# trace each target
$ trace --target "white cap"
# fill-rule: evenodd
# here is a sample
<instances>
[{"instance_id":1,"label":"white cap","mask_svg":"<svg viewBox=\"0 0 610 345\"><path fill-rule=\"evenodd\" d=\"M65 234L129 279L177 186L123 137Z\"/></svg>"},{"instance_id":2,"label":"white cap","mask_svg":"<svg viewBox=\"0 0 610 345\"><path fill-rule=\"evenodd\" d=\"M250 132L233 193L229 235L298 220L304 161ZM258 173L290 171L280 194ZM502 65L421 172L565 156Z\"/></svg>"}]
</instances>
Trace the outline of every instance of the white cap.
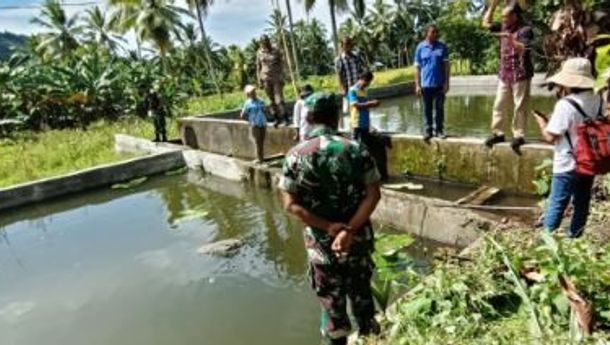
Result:
<instances>
[{"instance_id":1,"label":"white cap","mask_svg":"<svg viewBox=\"0 0 610 345\"><path fill-rule=\"evenodd\" d=\"M245 86L244 91L246 94L247 95L251 94L252 92L256 90L256 87L254 85L250 85L250 84Z\"/></svg>"}]
</instances>

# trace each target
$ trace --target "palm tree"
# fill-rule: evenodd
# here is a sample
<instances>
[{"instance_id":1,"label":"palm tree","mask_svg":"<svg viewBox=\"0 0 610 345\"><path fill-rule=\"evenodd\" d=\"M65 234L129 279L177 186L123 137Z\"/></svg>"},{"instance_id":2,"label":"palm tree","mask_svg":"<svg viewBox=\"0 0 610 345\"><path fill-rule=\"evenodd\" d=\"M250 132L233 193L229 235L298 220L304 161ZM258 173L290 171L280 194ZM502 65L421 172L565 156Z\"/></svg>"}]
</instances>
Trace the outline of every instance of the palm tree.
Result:
<instances>
[{"instance_id":1,"label":"palm tree","mask_svg":"<svg viewBox=\"0 0 610 345\"><path fill-rule=\"evenodd\" d=\"M202 40L204 47L204 54L212 82L216 86L218 94L222 96L222 91L216 76L216 72L213 66L211 55L211 50L210 45L207 39L208 36L205 29L204 23L204 19L207 15L209 8L213 5L214 0L185 0L191 12L195 12L198 21L201 34Z\"/></svg>"},{"instance_id":2,"label":"palm tree","mask_svg":"<svg viewBox=\"0 0 610 345\"><path fill-rule=\"evenodd\" d=\"M332 51L329 47L329 43L327 39L327 32L325 27L319 20L315 18L307 22L302 19L295 24L295 34L300 50L301 61L303 61L304 72L308 74L323 75L332 72L332 64L328 62L333 60L332 55Z\"/></svg>"},{"instance_id":3,"label":"palm tree","mask_svg":"<svg viewBox=\"0 0 610 345\"><path fill-rule=\"evenodd\" d=\"M136 40L137 49L136 52L138 58L141 58L141 41L137 34L136 22L139 11L142 5L142 0L108 0L109 6L117 8L117 10L111 15L113 19L117 21L117 31L123 34L130 30L133 30Z\"/></svg>"},{"instance_id":4,"label":"palm tree","mask_svg":"<svg viewBox=\"0 0 610 345\"><path fill-rule=\"evenodd\" d=\"M331 20L333 41L335 52L338 56L339 52L339 48L337 30L336 13L339 12L345 11L349 8L347 0L328 0L328 4L330 13ZM316 3L316 0L305 0L305 8L307 12L311 12Z\"/></svg>"},{"instance_id":5,"label":"palm tree","mask_svg":"<svg viewBox=\"0 0 610 345\"><path fill-rule=\"evenodd\" d=\"M184 27L180 17L183 15L190 15L186 10L173 5L173 0L108 0L109 5L118 8L114 15L120 18L119 20L122 31L134 30L135 32L138 45L142 42L148 41L158 50L163 60L172 45L171 36Z\"/></svg>"},{"instance_id":6,"label":"palm tree","mask_svg":"<svg viewBox=\"0 0 610 345\"><path fill-rule=\"evenodd\" d=\"M41 39L37 47L37 51L46 58L63 57L67 56L79 46L76 36L81 32L82 28L77 23L77 16L67 17L66 13L57 0L46 0L42 7L40 16L31 20L32 23L39 25L45 28L45 32L40 35Z\"/></svg>"},{"instance_id":7,"label":"palm tree","mask_svg":"<svg viewBox=\"0 0 610 345\"><path fill-rule=\"evenodd\" d=\"M279 7L279 2L276 0L272 2L274 9L270 19L268 22L271 26L271 31L274 31L278 45L282 44L285 55L286 61L289 71L295 93L298 93L297 80L295 76L292 63L292 59L290 55L290 49L287 42L285 34L285 18L281 11Z\"/></svg>"},{"instance_id":8,"label":"palm tree","mask_svg":"<svg viewBox=\"0 0 610 345\"><path fill-rule=\"evenodd\" d=\"M185 27L181 20L181 15L188 13L182 9L173 5L166 0L144 0L142 7L136 19L136 27L137 35L141 41L150 41L157 49L163 59L172 46L171 35L176 33L177 30Z\"/></svg>"},{"instance_id":9,"label":"palm tree","mask_svg":"<svg viewBox=\"0 0 610 345\"><path fill-rule=\"evenodd\" d=\"M295 69L297 80L300 80L300 66L298 57L297 53L297 49L295 36L294 29L294 25L292 13L290 0L285 0L286 9L289 22L290 34L290 45L292 49L292 55L295 66Z\"/></svg>"},{"instance_id":10,"label":"palm tree","mask_svg":"<svg viewBox=\"0 0 610 345\"><path fill-rule=\"evenodd\" d=\"M240 89L244 88L247 82L247 65L245 53L238 46L234 45L230 45L227 49L228 56L232 63L232 71L236 81L239 85Z\"/></svg>"},{"instance_id":11,"label":"palm tree","mask_svg":"<svg viewBox=\"0 0 610 345\"><path fill-rule=\"evenodd\" d=\"M101 11L99 7L95 5L95 7L86 11L87 16L84 20L85 38L89 41L108 48L111 52L115 52L119 48L121 43L125 43L125 39L120 36L113 33L117 31L119 27L119 17L115 16L107 17L106 13Z\"/></svg>"}]
</instances>

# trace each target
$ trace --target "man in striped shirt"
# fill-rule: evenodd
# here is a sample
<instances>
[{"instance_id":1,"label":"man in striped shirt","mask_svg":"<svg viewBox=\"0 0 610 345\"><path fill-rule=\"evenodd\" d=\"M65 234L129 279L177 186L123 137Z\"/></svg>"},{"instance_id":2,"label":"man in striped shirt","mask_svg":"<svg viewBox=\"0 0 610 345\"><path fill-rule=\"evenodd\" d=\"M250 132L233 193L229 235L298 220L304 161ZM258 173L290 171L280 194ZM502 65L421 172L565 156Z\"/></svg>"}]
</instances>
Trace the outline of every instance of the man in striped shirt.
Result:
<instances>
[{"instance_id":1,"label":"man in striped shirt","mask_svg":"<svg viewBox=\"0 0 610 345\"><path fill-rule=\"evenodd\" d=\"M365 70L366 68L364 61L360 54L354 50L354 45L352 37L345 37L342 42L342 52L335 60L335 66L341 93L343 96L343 113L347 114L350 109L347 97L349 89L357 83L360 76ZM342 128L342 123L340 123L340 128Z\"/></svg>"}]
</instances>

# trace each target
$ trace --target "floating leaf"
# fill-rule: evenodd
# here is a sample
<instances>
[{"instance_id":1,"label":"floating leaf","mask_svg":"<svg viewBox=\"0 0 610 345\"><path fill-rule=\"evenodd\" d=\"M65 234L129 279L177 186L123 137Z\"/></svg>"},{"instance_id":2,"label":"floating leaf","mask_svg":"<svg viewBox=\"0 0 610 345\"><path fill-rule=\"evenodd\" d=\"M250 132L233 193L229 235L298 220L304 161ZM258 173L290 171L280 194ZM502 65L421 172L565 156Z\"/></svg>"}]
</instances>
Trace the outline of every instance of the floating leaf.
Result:
<instances>
[{"instance_id":1,"label":"floating leaf","mask_svg":"<svg viewBox=\"0 0 610 345\"><path fill-rule=\"evenodd\" d=\"M112 189L130 189L140 185L147 181L148 177L142 177L140 178L134 179L128 182L124 183L118 183L111 186Z\"/></svg>"},{"instance_id":2,"label":"floating leaf","mask_svg":"<svg viewBox=\"0 0 610 345\"><path fill-rule=\"evenodd\" d=\"M381 253L384 253L403 249L414 243L415 239L411 235L407 234L384 234L377 237L376 242L376 250Z\"/></svg>"},{"instance_id":3,"label":"floating leaf","mask_svg":"<svg viewBox=\"0 0 610 345\"><path fill-rule=\"evenodd\" d=\"M185 166L185 167L180 168L166 172L165 175L166 176L172 176L181 175L187 172L188 171L188 167Z\"/></svg>"}]
</instances>

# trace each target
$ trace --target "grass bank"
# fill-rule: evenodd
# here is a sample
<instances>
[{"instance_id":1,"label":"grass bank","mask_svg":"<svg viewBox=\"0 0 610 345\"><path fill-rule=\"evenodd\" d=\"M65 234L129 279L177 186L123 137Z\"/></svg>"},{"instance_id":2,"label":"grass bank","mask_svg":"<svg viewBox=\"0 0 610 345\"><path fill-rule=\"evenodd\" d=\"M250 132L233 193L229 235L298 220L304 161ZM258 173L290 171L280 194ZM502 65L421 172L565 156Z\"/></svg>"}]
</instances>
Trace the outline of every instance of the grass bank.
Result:
<instances>
[{"instance_id":1,"label":"grass bank","mask_svg":"<svg viewBox=\"0 0 610 345\"><path fill-rule=\"evenodd\" d=\"M188 100L182 112L183 115L199 115L228 110L237 109L243 105L244 99L243 92L239 91L229 93L225 93L222 98L217 95L193 98ZM398 69L376 72L372 88L383 86L404 82L412 81L414 78L414 67ZM302 84L311 84L316 91L334 91L338 90L337 78L333 75L328 76L313 76L306 79ZM292 84L286 84L284 88L284 92L286 100L291 100L295 99L295 93ZM259 96L268 101L264 92L259 92Z\"/></svg>"},{"instance_id":2,"label":"grass bank","mask_svg":"<svg viewBox=\"0 0 610 345\"><path fill-rule=\"evenodd\" d=\"M99 165L125 159L130 156L118 154L114 151L114 134L122 133L151 139L154 135L154 130L150 122L136 118L127 118L115 123L101 122L95 123L87 129L56 130L44 132L34 132L28 131L18 132L11 138L0 139L0 188L48 177L56 176ZM173 121L168 124L171 137L177 137L177 129Z\"/></svg>"},{"instance_id":3,"label":"grass bank","mask_svg":"<svg viewBox=\"0 0 610 345\"><path fill-rule=\"evenodd\" d=\"M381 338L367 340L367 345L482 344L610 344L610 246L608 242L607 218L610 211L610 203L597 203L587 235L579 240L568 240L560 235L552 236L531 230L499 230L484 237L479 245L464 257L446 257L439 261L432 274L423 278L418 286L396 302L394 308L384 323L384 332ZM588 335L584 334L578 320L581 315L568 298L568 290L575 293L591 304L592 321L588 324L593 331ZM562 287L562 281L570 281L575 289Z\"/></svg>"}]
</instances>

